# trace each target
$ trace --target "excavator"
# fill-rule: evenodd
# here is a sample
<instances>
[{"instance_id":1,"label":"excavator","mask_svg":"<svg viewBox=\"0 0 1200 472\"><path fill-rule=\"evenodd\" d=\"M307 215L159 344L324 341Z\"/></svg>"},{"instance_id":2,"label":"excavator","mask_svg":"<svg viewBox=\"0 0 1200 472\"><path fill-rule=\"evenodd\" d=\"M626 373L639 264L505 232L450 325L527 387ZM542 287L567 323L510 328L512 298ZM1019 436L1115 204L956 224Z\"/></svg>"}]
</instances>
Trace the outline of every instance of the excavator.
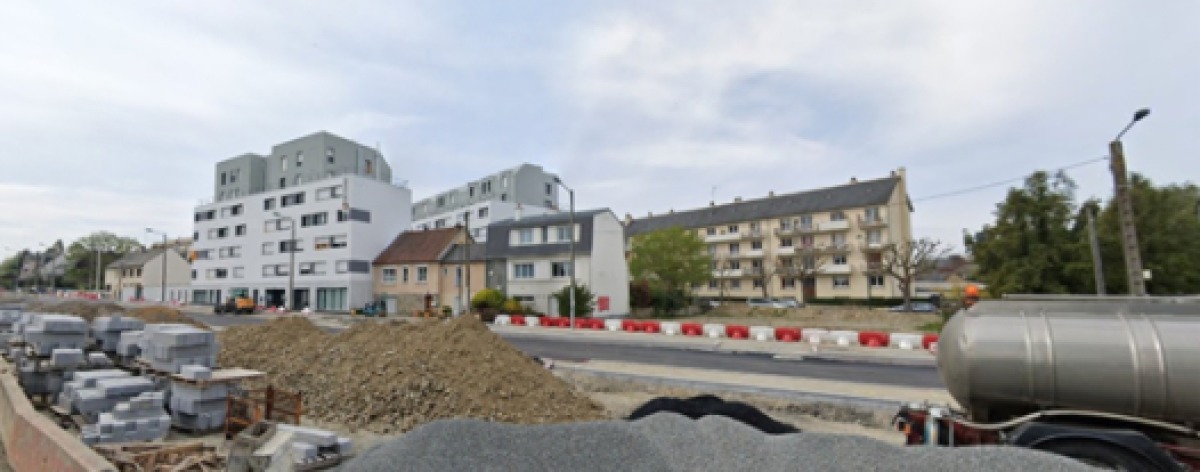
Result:
<instances>
[{"instance_id":1,"label":"excavator","mask_svg":"<svg viewBox=\"0 0 1200 472\"><path fill-rule=\"evenodd\" d=\"M226 313L235 314L252 314L256 312L257 308L257 304L249 295L248 289L242 288L236 288L231 290L230 297L223 302L218 302L214 307L214 314L221 314Z\"/></svg>"}]
</instances>

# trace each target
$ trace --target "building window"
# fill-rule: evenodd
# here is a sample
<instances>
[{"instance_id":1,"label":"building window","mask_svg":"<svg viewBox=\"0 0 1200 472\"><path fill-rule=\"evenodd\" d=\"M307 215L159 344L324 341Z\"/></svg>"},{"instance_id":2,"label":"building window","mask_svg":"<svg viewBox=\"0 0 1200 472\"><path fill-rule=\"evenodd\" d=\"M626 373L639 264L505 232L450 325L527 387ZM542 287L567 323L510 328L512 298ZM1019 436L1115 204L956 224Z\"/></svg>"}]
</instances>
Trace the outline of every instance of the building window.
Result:
<instances>
[{"instance_id":1,"label":"building window","mask_svg":"<svg viewBox=\"0 0 1200 472\"><path fill-rule=\"evenodd\" d=\"M305 192L301 192L293 194L281 196L280 207L287 207L289 206L303 204L305 200L304 195L305 197Z\"/></svg>"},{"instance_id":2,"label":"building window","mask_svg":"<svg viewBox=\"0 0 1200 472\"><path fill-rule=\"evenodd\" d=\"M761 259L753 259L755 260L751 260L751 267L755 269L761 269L763 265L763 263Z\"/></svg>"},{"instance_id":3,"label":"building window","mask_svg":"<svg viewBox=\"0 0 1200 472\"><path fill-rule=\"evenodd\" d=\"M843 233L836 233L831 236L831 245L837 248L842 248L846 246L846 235Z\"/></svg>"},{"instance_id":4,"label":"building window","mask_svg":"<svg viewBox=\"0 0 1200 472\"><path fill-rule=\"evenodd\" d=\"M751 250L762 250L763 248L763 242L760 240L756 240L751 242Z\"/></svg>"},{"instance_id":5,"label":"building window","mask_svg":"<svg viewBox=\"0 0 1200 472\"><path fill-rule=\"evenodd\" d=\"M533 244L533 240L534 232L532 228L527 228L518 230L518 244Z\"/></svg>"},{"instance_id":6,"label":"building window","mask_svg":"<svg viewBox=\"0 0 1200 472\"><path fill-rule=\"evenodd\" d=\"M227 183L227 177L225 172L221 172L220 175L220 185L226 185Z\"/></svg>"},{"instance_id":7,"label":"building window","mask_svg":"<svg viewBox=\"0 0 1200 472\"><path fill-rule=\"evenodd\" d=\"M880 275L872 275L868 277L869 285L872 287L885 287L885 280L884 276Z\"/></svg>"},{"instance_id":8,"label":"building window","mask_svg":"<svg viewBox=\"0 0 1200 472\"><path fill-rule=\"evenodd\" d=\"M240 224L242 225L237 225L235 228L235 236L244 236L246 233L247 229L247 225L245 224Z\"/></svg>"},{"instance_id":9,"label":"building window","mask_svg":"<svg viewBox=\"0 0 1200 472\"><path fill-rule=\"evenodd\" d=\"M551 264L552 274L553 277L568 277L570 274L570 262L554 262Z\"/></svg>"},{"instance_id":10,"label":"building window","mask_svg":"<svg viewBox=\"0 0 1200 472\"><path fill-rule=\"evenodd\" d=\"M761 226L759 222L753 222L749 223L749 228L752 233L757 232L761 230Z\"/></svg>"},{"instance_id":11,"label":"building window","mask_svg":"<svg viewBox=\"0 0 1200 472\"><path fill-rule=\"evenodd\" d=\"M470 185L468 191L468 197L472 199L475 195L475 187L474 185Z\"/></svg>"},{"instance_id":12,"label":"building window","mask_svg":"<svg viewBox=\"0 0 1200 472\"><path fill-rule=\"evenodd\" d=\"M314 250L321 250L335 248L342 248L347 246L347 239L346 235L335 235L333 236L324 236L315 238L314 243Z\"/></svg>"},{"instance_id":13,"label":"building window","mask_svg":"<svg viewBox=\"0 0 1200 472\"><path fill-rule=\"evenodd\" d=\"M507 175L505 175L501 177L501 187L503 188L507 188L508 186L508 179L509 179Z\"/></svg>"},{"instance_id":14,"label":"building window","mask_svg":"<svg viewBox=\"0 0 1200 472\"><path fill-rule=\"evenodd\" d=\"M191 279L194 280L197 278L197 270L193 269L192 271L191 269ZM111 290L110 285L106 285L106 290Z\"/></svg>"},{"instance_id":15,"label":"building window","mask_svg":"<svg viewBox=\"0 0 1200 472\"><path fill-rule=\"evenodd\" d=\"M571 226L561 226L557 228L557 241L570 241L574 238L571 237Z\"/></svg>"},{"instance_id":16,"label":"building window","mask_svg":"<svg viewBox=\"0 0 1200 472\"><path fill-rule=\"evenodd\" d=\"M526 279L533 278L535 273L534 270L534 265L530 263L523 264L513 264L514 279Z\"/></svg>"},{"instance_id":17,"label":"building window","mask_svg":"<svg viewBox=\"0 0 1200 472\"><path fill-rule=\"evenodd\" d=\"M327 224L328 220L328 212L322 212L316 213L301 216L301 227L321 226Z\"/></svg>"},{"instance_id":18,"label":"building window","mask_svg":"<svg viewBox=\"0 0 1200 472\"><path fill-rule=\"evenodd\" d=\"M232 278L239 279L244 278L244 267L236 267L232 269Z\"/></svg>"},{"instance_id":19,"label":"building window","mask_svg":"<svg viewBox=\"0 0 1200 472\"><path fill-rule=\"evenodd\" d=\"M228 269L222 269L218 268L216 269L209 269L207 272L207 279L224 279L228 277Z\"/></svg>"},{"instance_id":20,"label":"building window","mask_svg":"<svg viewBox=\"0 0 1200 472\"><path fill-rule=\"evenodd\" d=\"M373 175L374 173L373 161L370 159L366 159L365 162L365 173L368 175Z\"/></svg>"},{"instance_id":21,"label":"building window","mask_svg":"<svg viewBox=\"0 0 1200 472\"><path fill-rule=\"evenodd\" d=\"M867 242L870 244L880 244L882 241L882 232L879 230L869 230L867 233Z\"/></svg>"},{"instance_id":22,"label":"building window","mask_svg":"<svg viewBox=\"0 0 1200 472\"><path fill-rule=\"evenodd\" d=\"M507 201L507 193L502 193L501 196L501 201Z\"/></svg>"},{"instance_id":23,"label":"building window","mask_svg":"<svg viewBox=\"0 0 1200 472\"><path fill-rule=\"evenodd\" d=\"M417 283L424 283L428 281L428 267L424 266L418 266L416 273L416 279Z\"/></svg>"},{"instance_id":24,"label":"building window","mask_svg":"<svg viewBox=\"0 0 1200 472\"><path fill-rule=\"evenodd\" d=\"M274 209L275 205L275 199L273 198L268 198L264 200L264 210L268 211Z\"/></svg>"},{"instance_id":25,"label":"building window","mask_svg":"<svg viewBox=\"0 0 1200 472\"><path fill-rule=\"evenodd\" d=\"M796 286L796 278L792 277L785 277L780 279L781 287L783 289L794 289Z\"/></svg>"},{"instance_id":26,"label":"building window","mask_svg":"<svg viewBox=\"0 0 1200 472\"><path fill-rule=\"evenodd\" d=\"M482 238L483 236L483 229L481 228L476 228L472 230L472 235L477 239Z\"/></svg>"},{"instance_id":27,"label":"building window","mask_svg":"<svg viewBox=\"0 0 1200 472\"><path fill-rule=\"evenodd\" d=\"M717 234L717 229L715 228L707 228L706 233L709 236L713 236Z\"/></svg>"},{"instance_id":28,"label":"building window","mask_svg":"<svg viewBox=\"0 0 1200 472\"><path fill-rule=\"evenodd\" d=\"M283 240L279 242L279 253L297 252L302 252L300 245L302 239L296 239L294 240Z\"/></svg>"},{"instance_id":29,"label":"building window","mask_svg":"<svg viewBox=\"0 0 1200 472\"><path fill-rule=\"evenodd\" d=\"M208 210L210 211L197 212L195 215L195 222L214 220L216 214L215 210Z\"/></svg>"},{"instance_id":30,"label":"building window","mask_svg":"<svg viewBox=\"0 0 1200 472\"><path fill-rule=\"evenodd\" d=\"M194 231L192 240L195 242L195 241L199 241L200 237L200 235L199 231Z\"/></svg>"},{"instance_id":31,"label":"building window","mask_svg":"<svg viewBox=\"0 0 1200 472\"><path fill-rule=\"evenodd\" d=\"M864 210L864 218L867 222L872 223L882 222L881 211L879 207L869 207Z\"/></svg>"},{"instance_id":32,"label":"building window","mask_svg":"<svg viewBox=\"0 0 1200 472\"><path fill-rule=\"evenodd\" d=\"M439 219L435 221L434 226L436 228L444 228L446 225L446 219L442 218L444 219Z\"/></svg>"},{"instance_id":33,"label":"building window","mask_svg":"<svg viewBox=\"0 0 1200 472\"><path fill-rule=\"evenodd\" d=\"M740 250L740 244L738 243L730 243L728 246L729 251L730 255L735 255L739 254Z\"/></svg>"},{"instance_id":34,"label":"building window","mask_svg":"<svg viewBox=\"0 0 1200 472\"><path fill-rule=\"evenodd\" d=\"M387 285L391 285L395 284L397 277L397 272L395 268L383 268L382 271L382 282Z\"/></svg>"},{"instance_id":35,"label":"building window","mask_svg":"<svg viewBox=\"0 0 1200 472\"><path fill-rule=\"evenodd\" d=\"M834 289L846 289L850 288L850 280L849 276L834 276L832 279L832 284Z\"/></svg>"},{"instance_id":36,"label":"building window","mask_svg":"<svg viewBox=\"0 0 1200 472\"><path fill-rule=\"evenodd\" d=\"M274 243L270 242L262 243L262 255L271 255L275 254L275 247Z\"/></svg>"},{"instance_id":37,"label":"building window","mask_svg":"<svg viewBox=\"0 0 1200 472\"><path fill-rule=\"evenodd\" d=\"M803 247L810 248L814 246L815 240L814 236L810 235L802 235L800 241L801 239L801 246Z\"/></svg>"},{"instance_id":38,"label":"building window","mask_svg":"<svg viewBox=\"0 0 1200 472\"><path fill-rule=\"evenodd\" d=\"M403 266L405 267L402 267L402 283L407 284L409 281L409 269L407 266Z\"/></svg>"},{"instance_id":39,"label":"building window","mask_svg":"<svg viewBox=\"0 0 1200 472\"><path fill-rule=\"evenodd\" d=\"M279 188L281 189L286 188L286 177L280 177L279 182Z\"/></svg>"},{"instance_id":40,"label":"building window","mask_svg":"<svg viewBox=\"0 0 1200 472\"><path fill-rule=\"evenodd\" d=\"M847 265L847 256L843 254L833 256L832 261L832 265Z\"/></svg>"},{"instance_id":41,"label":"building window","mask_svg":"<svg viewBox=\"0 0 1200 472\"><path fill-rule=\"evenodd\" d=\"M329 164L333 164L335 161L335 152L334 148L330 147L326 149L326 162Z\"/></svg>"},{"instance_id":42,"label":"building window","mask_svg":"<svg viewBox=\"0 0 1200 472\"><path fill-rule=\"evenodd\" d=\"M490 193L491 193L492 189L492 182L490 181L485 181L481 183L481 193L485 194Z\"/></svg>"},{"instance_id":43,"label":"building window","mask_svg":"<svg viewBox=\"0 0 1200 472\"><path fill-rule=\"evenodd\" d=\"M740 261L735 260L733 261L729 261L729 268L733 270L739 270L741 269L740 265Z\"/></svg>"},{"instance_id":44,"label":"building window","mask_svg":"<svg viewBox=\"0 0 1200 472\"><path fill-rule=\"evenodd\" d=\"M714 256L718 253L717 245L711 243L708 247L708 252L710 256Z\"/></svg>"},{"instance_id":45,"label":"building window","mask_svg":"<svg viewBox=\"0 0 1200 472\"><path fill-rule=\"evenodd\" d=\"M316 198L318 201L341 197L343 193L343 187L340 185L322 188L316 190Z\"/></svg>"},{"instance_id":46,"label":"building window","mask_svg":"<svg viewBox=\"0 0 1200 472\"><path fill-rule=\"evenodd\" d=\"M224 247L219 249L218 254L219 258L225 259L226 258L236 258L241 256L240 246L233 246L229 247Z\"/></svg>"},{"instance_id":47,"label":"building window","mask_svg":"<svg viewBox=\"0 0 1200 472\"><path fill-rule=\"evenodd\" d=\"M296 158L296 167L298 168L302 167L304 160L304 156L302 151L297 151Z\"/></svg>"},{"instance_id":48,"label":"building window","mask_svg":"<svg viewBox=\"0 0 1200 472\"><path fill-rule=\"evenodd\" d=\"M837 210L830 213L830 217L831 221L842 221L846 220L844 212L840 210Z\"/></svg>"},{"instance_id":49,"label":"building window","mask_svg":"<svg viewBox=\"0 0 1200 472\"><path fill-rule=\"evenodd\" d=\"M718 289L719 283L717 280L713 279L709 281L708 285L709 289Z\"/></svg>"},{"instance_id":50,"label":"building window","mask_svg":"<svg viewBox=\"0 0 1200 472\"><path fill-rule=\"evenodd\" d=\"M303 177L300 175L296 175L294 179L294 183L297 187L303 183Z\"/></svg>"},{"instance_id":51,"label":"building window","mask_svg":"<svg viewBox=\"0 0 1200 472\"><path fill-rule=\"evenodd\" d=\"M785 238L780 238L780 247L792 247L793 245L793 239L789 237Z\"/></svg>"},{"instance_id":52,"label":"building window","mask_svg":"<svg viewBox=\"0 0 1200 472\"><path fill-rule=\"evenodd\" d=\"M734 279L729 281L729 285L731 289L740 289L741 283L741 281L737 279Z\"/></svg>"},{"instance_id":53,"label":"building window","mask_svg":"<svg viewBox=\"0 0 1200 472\"><path fill-rule=\"evenodd\" d=\"M299 264L299 271L300 275L324 275L325 271L325 262L303 262Z\"/></svg>"},{"instance_id":54,"label":"building window","mask_svg":"<svg viewBox=\"0 0 1200 472\"><path fill-rule=\"evenodd\" d=\"M545 186L546 195L548 196L553 195L553 184L549 183L546 183Z\"/></svg>"},{"instance_id":55,"label":"building window","mask_svg":"<svg viewBox=\"0 0 1200 472\"><path fill-rule=\"evenodd\" d=\"M779 221L779 225L782 230L790 230L792 227L793 221L790 219L785 219L780 219Z\"/></svg>"},{"instance_id":56,"label":"building window","mask_svg":"<svg viewBox=\"0 0 1200 472\"><path fill-rule=\"evenodd\" d=\"M280 156L280 168L283 172L287 170L287 157L285 156Z\"/></svg>"},{"instance_id":57,"label":"building window","mask_svg":"<svg viewBox=\"0 0 1200 472\"><path fill-rule=\"evenodd\" d=\"M752 280L752 284L753 288L758 289L764 288L763 287L763 283L762 279L757 279L757 278Z\"/></svg>"},{"instance_id":58,"label":"building window","mask_svg":"<svg viewBox=\"0 0 1200 472\"><path fill-rule=\"evenodd\" d=\"M340 260L335 263L335 271L340 274L349 272L349 260Z\"/></svg>"},{"instance_id":59,"label":"building window","mask_svg":"<svg viewBox=\"0 0 1200 472\"><path fill-rule=\"evenodd\" d=\"M480 218L487 218L489 214L489 207L483 207L479 208L477 214L479 219Z\"/></svg>"},{"instance_id":60,"label":"building window","mask_svg":"<svg viewBox=\"0 0 1200 472\"><path fill-rule=\"evenodd\" d=\"M802 229L813 229L813 221L811 215L803 215L799 217L799 227Z\"/></svg>"},{"instance_id":61,"label":"building window","mask_svg":"<svg viewBox=\"0 0 1200 472\"><path fill-rule=\"evenodd\" d=\"M727 231L731 234L735 234L739 232L739 225L734 224L736 225L730 225L727 227Z\"/></svg>"}]
</instances>

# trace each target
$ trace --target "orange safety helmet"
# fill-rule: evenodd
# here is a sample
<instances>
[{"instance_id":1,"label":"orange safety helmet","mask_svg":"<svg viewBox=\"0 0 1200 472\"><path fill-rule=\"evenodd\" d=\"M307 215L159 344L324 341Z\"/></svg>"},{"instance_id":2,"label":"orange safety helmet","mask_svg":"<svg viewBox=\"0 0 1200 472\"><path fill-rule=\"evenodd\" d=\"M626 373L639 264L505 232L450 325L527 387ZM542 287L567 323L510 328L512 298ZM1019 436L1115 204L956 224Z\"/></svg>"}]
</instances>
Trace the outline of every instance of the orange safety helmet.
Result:
<instances>
[{"instance_id":1,"label":"orange safety helmet","mask_svg":"<svg viewBox=\"0 0 1200 472\"><path fill-rule=\"evenodd\" d=\"M965 287L964 293L966 297L975 298L979 298L979 290L977 286L973 284L970 284Z\"/></svg>"}]
</instances>

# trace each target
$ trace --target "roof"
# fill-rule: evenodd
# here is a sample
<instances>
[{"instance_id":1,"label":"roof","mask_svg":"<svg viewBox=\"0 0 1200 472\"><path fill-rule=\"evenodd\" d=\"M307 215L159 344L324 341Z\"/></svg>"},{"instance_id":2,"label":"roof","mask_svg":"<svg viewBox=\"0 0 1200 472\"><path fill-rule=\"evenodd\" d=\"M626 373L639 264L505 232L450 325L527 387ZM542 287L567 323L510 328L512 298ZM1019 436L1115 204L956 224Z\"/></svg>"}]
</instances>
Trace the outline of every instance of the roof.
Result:
<instances>
[{"instance_id":1,"label":"roof","mask_svg":"<svg viewBox=\"0 0 1200 472\"><path fill-rule=\"evenodd\" d=\"M131 252L120 258L110 263L107 267L112 268L137 267L141 267L164 252L164 248L159 248L142 251Z\"/></svg>"},{"instance_id":2,"label":"roof","mask_svg":"<svg viewBox=\"0 0 1200 472\"><path fill-rule=\"evenodd\" d=\"M888 177L880 179L865 181L838 186L721 205L633 220L625 230L628 237L671 227L698 228L752 220L757 220L887 203L901 177Z\"/></svg>"},{"instance_id":3,"label":"roof","mask_svg":"<svg viewBox=\"0 0 1200 472\"><path fill-rule=\"evenodd\" d=\"M415 262L436 262L453 242L456 236L462 233L462 229L456 227L414 231L405 231L398 235L386 249L375 259L374 264L393 264Z\"/></svg>"},{"instance_id":4,"label":"roof","mask_svg":"<svg viewBox=\"0 0 1200 472\"><path fill-rule=\"evenodd\" d=\"M469 245L469 260L473 262L487 261L487 249L485 243L475 243ZM443 262L459 262L468 254L464 254L464 245L460 244L453 244L449 250L445 254L442 258Z\"/></svg>"},{"instance_id":5,"label":"roof","mask_svg":"<svg viewBox=\"0 0 1200 472\"><path fill-rule=\"evenodd\" d=\"M561 211L542 215L524 216L519 219L508 219L499 221L492 223L493 227L500 226L508 228L538 227L550 225L567 224L571 221L571 213ZM594 215L612 211L607 208L593 210L579 211L574 212L574 218L577 223L585 219L591 219Z\"/></svg>"}]
</instances>

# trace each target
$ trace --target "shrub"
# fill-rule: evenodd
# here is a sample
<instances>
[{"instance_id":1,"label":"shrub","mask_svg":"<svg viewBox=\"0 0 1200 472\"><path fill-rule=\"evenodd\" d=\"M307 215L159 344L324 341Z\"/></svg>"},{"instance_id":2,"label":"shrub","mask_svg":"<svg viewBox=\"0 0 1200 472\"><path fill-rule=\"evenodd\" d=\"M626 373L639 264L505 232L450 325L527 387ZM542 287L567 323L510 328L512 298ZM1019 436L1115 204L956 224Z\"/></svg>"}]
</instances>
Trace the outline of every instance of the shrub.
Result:
<instances>
[{"instance_id":1,"label":"shrub","mask_svg":"<svg viewBox=\"0 0 1200 472\"><path fill-rule=\"evenodd\" d=\"M575 287L575 317L585 317L590 315L593 310L594 304L594 296L590 291L586 285L578 284ZM570 284L553 294L558 304L558 313L562 316L569 316L570 310Z\"/></svg>"},{"instance_id":2,"label":"shrub","mask_svg":"<svg viewBox=\"0 0 1200 472\"><path fill-rule=\"evenodd\" d=\"M668 316L673 314L687 305L687 296L681 291L672 291L662 288L654 288L652 291L652 305L656 315Z\"/></svg>"},{"instance_id":3,"label":"shrub","mask_svg":"<svg viewBox=\"0 0 1200 472\"><path fill-rule=\"evenodd\" d=\"M645 280L630 282L630 302L632 308L649 308L654 306L654 298L650 283Z\"/></svg>"},{"instance_id":4,"label":"shrub","mask_svg":"<svg viewBox=\"0 0 1200 472\"><path fill-rule=\"evenodd\" d=\"M504 313L512 315L520 315L524 314L525 308L523 304L519 301L511 298L506 300L502 304L501 309Z\"/></svg>"},{"instance_id":5,"label":"shrub","mask_svg":"<svg viewBox=\"0 0 1200 472\"><path fill-rule=\"evenodd\" d=\"M489 288L481 290L474 295L471 300L472 307L478 310L481 310L489 308L494 309L501 309L506 300L505 294L498 290Z\"/></svg>"}]
</instances>

